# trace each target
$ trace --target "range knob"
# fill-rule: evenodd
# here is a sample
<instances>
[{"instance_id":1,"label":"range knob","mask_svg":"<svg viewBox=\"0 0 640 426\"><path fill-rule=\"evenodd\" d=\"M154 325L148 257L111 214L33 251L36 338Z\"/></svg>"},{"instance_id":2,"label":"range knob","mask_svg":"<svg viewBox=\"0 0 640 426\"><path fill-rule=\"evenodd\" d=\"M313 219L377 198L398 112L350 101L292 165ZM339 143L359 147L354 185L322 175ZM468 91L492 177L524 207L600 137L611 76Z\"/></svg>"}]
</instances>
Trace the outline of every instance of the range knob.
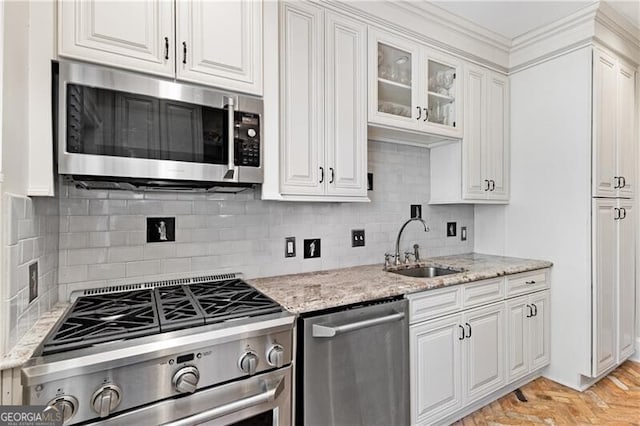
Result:
<instances>
[{"instance_id":1,"label":"range knob","mask_svg":"<svg viewBox=\"0 0 640 426\"><path fill-rule=\"evenodd\" d=\"M172 380L174 388L177 392L182 393L193 393L197 389L197 385L199 381L199 372L197 368L192 366L186 366L177 371L174 375Z\"/></svg>"},{"instance_id":2,"label":"range knob","mask_svg":"<svg viewBox=\"0 0 640 426\"><path fill-rule=\"evenodd\" d=\"M255 374L259 361L259 359L256 353L251 351L247 351L246 353L241 356L238 363L240 370L249 375Z\"/></svg>"},{"instance_id":3,"label":"range knob","mask_svg":"<svg viewBox=\"0 0 640 426\"><path fill-rule=\"evenodd\" d=\"M274 367L279 368L283 367L284 361L284 349L280 344L275 344L270 349L267 354L267 360L268 364Z\"/></svg>"},{"instance_id":4,"label":"range knob","mask_svg":"<svg viewBox=\"0 0 640 426\"><path fill-rule=\"evenodd\" d=\"M247 135L251 138L253 138L255 137L257 133L255 129L251 128L250 127L247 131Z\"/></svg>"},{"instance_id":5,"label":"range knob","mask_svg":"<svg viewBox=\"0 0 640 426\"><path fill-rule=\"evenodd\" d=\"M63 423L66 422L74 416L77 411L78 401L75 397L66 395L62 395L51 400L47 405L49 408L47 409L53 409L59 413L62 417Z\"/></svg>"},{"instance_id":6,"label":"range knob","mask_svg":"<svg viewBox=\"0 0 640 426\"><path fill-rule=\"evenodd\" d=\"M92 396L92 408L102 417L106 417L120 404L122 396L122 390L116 385L110 383L99 388Z\"/></svg>"}]
</instances>

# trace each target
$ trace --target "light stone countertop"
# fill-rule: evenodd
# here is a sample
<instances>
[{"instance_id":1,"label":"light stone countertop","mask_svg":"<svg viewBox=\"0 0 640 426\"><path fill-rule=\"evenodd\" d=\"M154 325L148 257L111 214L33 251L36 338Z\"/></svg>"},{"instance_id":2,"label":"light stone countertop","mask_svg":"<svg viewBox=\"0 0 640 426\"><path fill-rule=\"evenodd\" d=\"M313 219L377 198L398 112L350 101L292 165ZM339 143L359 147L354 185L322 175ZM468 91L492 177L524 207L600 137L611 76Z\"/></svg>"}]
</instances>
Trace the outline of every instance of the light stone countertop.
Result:
<instances>
[{"instance_id":1,"label":"light stone countertop","mask_svg":"<svg viewBox=\"0 0 640 426\"><path fill-rule=\"evenodd\" d=\"M69 303L58 303L49 311L43 314L34 325L17 343L7 354L0 359L0 371L17 367L21 367L32 355L36 349L42 342L46 336L51 330L59 319L63 316L69 306Z\"/></svg>"},{"instance_id":2,"label":"light stone countertop","mask_svg":"<svg viewBox=\"0 0 640 426\"><path fill-rule=\"evenodd\" d=\"M506 275L550 267L553 263L546 261L471 253L459 255L447 256L426 259L420 264L457 269L463 269L464 272L432 278L412 278L384 271L381 264L361 266L332 270L247 280L256 288L279 303L292 313L304 313L371 300L417 292Z\"/></svg>"}]
</instances>

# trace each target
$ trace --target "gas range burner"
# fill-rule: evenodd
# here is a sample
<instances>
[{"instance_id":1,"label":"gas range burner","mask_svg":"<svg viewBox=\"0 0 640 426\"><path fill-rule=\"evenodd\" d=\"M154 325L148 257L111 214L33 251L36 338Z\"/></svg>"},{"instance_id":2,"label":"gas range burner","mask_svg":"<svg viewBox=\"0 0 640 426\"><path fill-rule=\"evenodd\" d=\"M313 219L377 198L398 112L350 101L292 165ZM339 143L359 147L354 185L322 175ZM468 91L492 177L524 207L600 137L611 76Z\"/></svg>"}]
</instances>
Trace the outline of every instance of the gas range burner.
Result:
<instances>
[{"instance_id":1,"label":"gas range burner","mask_svg":"<svg viewBox=\"0 0 640 426\"><path fill-rule=\"evenodd\" d=\"M141 290L110 293L79 297L64 318L45 341L43 349L43 355L88 347L97 344L222 322L235 319L262 315L283 311L281 306L240 279L199 282L188 284L161 286Z\"/></svg>"}]
</instances>

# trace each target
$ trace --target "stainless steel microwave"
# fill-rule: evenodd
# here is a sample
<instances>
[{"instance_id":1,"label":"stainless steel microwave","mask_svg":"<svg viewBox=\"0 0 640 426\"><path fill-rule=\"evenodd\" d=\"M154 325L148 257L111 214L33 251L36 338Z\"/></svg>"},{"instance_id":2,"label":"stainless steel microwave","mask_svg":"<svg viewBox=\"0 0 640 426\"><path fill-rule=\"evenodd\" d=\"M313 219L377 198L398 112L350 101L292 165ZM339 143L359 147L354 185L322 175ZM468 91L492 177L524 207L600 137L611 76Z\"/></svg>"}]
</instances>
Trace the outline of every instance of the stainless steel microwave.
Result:
<instances>
[{"instance_id":1,"label":"stainless steel microwave","mask_svg":"<svg viewBox=\"0 0 640 426\"><path fill-rule=\"evenodd\" d=\"M57 77L57 127L58 173L88 187L129 188L133 187L190 189L234 185L249 185L263 182L262 116L263 104L260 98L224 92L149 76L97 66L60 61Z\"/></svg>"}]
</instances>

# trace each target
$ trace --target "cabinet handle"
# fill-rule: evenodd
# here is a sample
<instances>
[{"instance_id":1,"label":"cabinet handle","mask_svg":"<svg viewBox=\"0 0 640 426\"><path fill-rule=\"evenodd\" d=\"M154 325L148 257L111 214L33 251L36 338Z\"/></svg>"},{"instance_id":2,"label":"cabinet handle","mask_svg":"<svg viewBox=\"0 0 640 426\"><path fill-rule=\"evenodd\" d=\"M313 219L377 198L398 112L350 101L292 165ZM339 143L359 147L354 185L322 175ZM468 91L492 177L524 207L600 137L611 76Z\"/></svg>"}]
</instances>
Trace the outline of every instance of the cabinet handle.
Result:
<instances>
[{"instance_id":1,"label":"cabinet handle","mask_svg":"<svg viewBox=\"0 0 640 426\"><path fill-rule=\"evenodd\" d=\"M164 37L165 45L165 53L164 57L166 61L167 60L169 59L169 41L168 37Z\"/></svg>"},{"instance_id":2,"label":"cabinet handle","mask_svg":"<svg viewBox=\"0 0 640 426\"><path fill-rule=\"evenodd\" d=\"M421 119L422 113L422 108L419 106L416 107L418 111L418 115L416 119L419 120Z\"/></svg>"},{"instance_id":3,"label":"cabinet handle","mask_svg":"<svg viewBox=\"0 0 640 426\"><path fill-rule=\"evenodd\" d=\"M532 281L526 281L525 284L531 285L529 284L534 284L537 282L534 280L530 280Z\"/></svg>"},{"instance_id":4,"label":"cabinet handle","mask_svg":"<svg viewBox=\"0 0 640 426\"><path fill-rule=\"evenodd\" d=\"M620 219L625 219L627 214L626 213L626 208L621 208L619 209L622 213L622 217L621 215Z\"/></svg>"},{"instance_id":5,"label":"cabinet handle","mask_svg":"<svg viewBox=\"0 0 640 426\"><path fill-rule=\"evenodd\" d=\"M334 183L335 177L334 169L332 166L329 170L331 175L329 183L331 184Z\"/></svg>"},{"instance_id":6,"label":"cabinet handle","mask_svg":"<svg viewBox=\"0 0 640 426\"><path fill-rule=\"evenodd\" d=\"M484 191L488 191L490 187L490 185L489 180L485 179L484 181L486 184L486 188L484 188Z\"/></svg>"},{"instance_id":7,"label":"cabinet handle","mask_svg":"<svg viewBox=\"0 0 640 426\"><path fill-rule=\"evenodd\" d=\"M182 63L185 64L187 64L187 43L185 42L183 42L183 59Z\"/></svg>"},{"instance_id":8,"label":"cabinet handle","mask_svg":"<svg viewBox=\"0 0 640 426\"><path fill-rule=\"evenodd\" d=\"M620 188L622 188L626 187L626 181L625 177L621 176L620 178L622 183L621 184Z\"/></svg>"},{"instance_id":9,"label":"cabinet handle","mask_svg":"<svg viewBox=\"0 0 640 426\"><path fill-rule=\"evenodd\" d=\"M324 169L321 165L321 167L319 167L321 174L321 175L319 183L323 183L324 181Z\"/></svg>"},{"instance_id":10,"label":"cabinet handle","mask_svg":"<svg viewBox=\"0 0 640 426\"><path fill-rule=\"evenodd\" d=\"M526 304L528 305L525 306L529 309L529 313L526 316L526 318L531 318L533 315L533 313L531 305Z\"/></svg>"},{"instance_id":11,"label":"cabinet handle","mask_svg":"<svg viewBox=\"0 0 640 426\"><path fill-rule=\"evenodd\" d=\"M538 313L537 306L534 304L532 304L533 309L533 313L532 315L533 317L537 316L537 311Z\"/></svg>"},{"instance_id":12,"label":"cabinet handle","mask_svg":"<svg viewBox=\"0 0 640 426\"><path fill-rule=\"evenodd\" d=\"M461 334L459 338L458 339L459 341L464 340L465 336L465 330L463 326L461 325L459 325L459 327L461 330Z\"/></svg>"},{"instance_id":13,"label":"cabinet handle","mask_svg":"<svg viewBox=\"0 0 640 426\"><path fill-rule=\"evenodd\" d=\"M425 113L424 120L422 121L427 122L429 114L428 110L427 108L423 108Z\"/></svg>"},{"instance_id":14,"label":"cabinet handle","mask_svg":"<svg viewBox=\"0 0 640 426\"><path fill-rule=\"evenodd\" d=\"M614 189L616 189L620 188L620 177L614 176Z\"/></svg>"},{"instance_id":15,"label":"cabinet handle","mask_svg":"<svg viewBox=\"0 0 640 426\"><path fill-rule=\"evenodd\" d=\"M470 324L468 322L464 324L468 327L468 335L464 337L471 338L472 333L472 329Z\"/></svg>"},{"instance_id":16,"label":"cabinet handle","mask_svg":"<svg viewBox=\"0 0 640 426\"><path fill-rule=\"evenodd\" d=\"M490 191L494 191L495 189L495 180L490 180L491 187Z\"/></svg>"},{"instance_id":17,"label":"cabinet handle","mask_svg":"<svg viewBox=\"0 0 640 426\"><path fill-rule=\"evenodd\" d=\"M614 208L614 220L618 220L621 219L621 210L618 208Z\"/></svg>"}]
</instances>

